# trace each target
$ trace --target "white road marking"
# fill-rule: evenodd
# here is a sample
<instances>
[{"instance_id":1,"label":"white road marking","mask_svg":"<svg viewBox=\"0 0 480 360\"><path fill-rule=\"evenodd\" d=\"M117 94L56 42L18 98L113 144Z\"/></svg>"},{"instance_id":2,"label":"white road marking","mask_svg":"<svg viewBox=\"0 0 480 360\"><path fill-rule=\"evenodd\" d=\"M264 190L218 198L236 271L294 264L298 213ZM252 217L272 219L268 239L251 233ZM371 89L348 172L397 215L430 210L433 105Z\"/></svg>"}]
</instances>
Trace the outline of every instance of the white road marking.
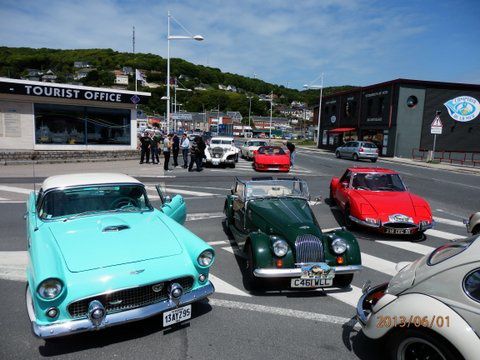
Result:
<instances>
[{"instance_id":1,"label":"white road marking","mask_svg":"<svg viewBox=\"0 0 480 360\"><path fill-rule=\"evenodd\" d=\"M9 201L9 199L0 197L0 201Z\"/></svg>"},{"instance_id":2,"label":"white road marking","mask_svg":"<svg viewBox=\"0 0 480 360\"><path fill-rule=\"evenodd\" d=\"M396 263L373 256L362 252L361 254L362 260L362 265L366 267L374 270L380 272L393 276L397 274L397 272L395 269Z\"/></svg>"},{"instance_id":3,"label":"white road marking","mask_svg":"<svg viewBox=\"0 0 480 360\"><path fill-rule=\"evenodd\" d=\"M212 242L207 242L208 245L213 246L218 245L225 244L228 242L226 241L210 241Z\"/></svg>"},{"instance_id":4,"label":"white road marking","mask_svg":"<svg viewBox=\"0 0 480 360\"><path fill-rule=\"evenodd\" d=\"M2 251L0 254L0 279L3 279L17 281L26 281L26 267L28 263L28 255L27 251Z\"/></svg>"},{"instance_id":5,"label":"white road marking","mask_svg":"<svg viewBox=\"0 0 480 360\"><path fill-rule=\"evenodd\" d=\"M214 274L209 274L209 278L210 280L213 284L215 288L215 292L228 294L233 295L248 297L251 297L251 295L241 290L213 275Z\"/></svg>"},{"instance_id":6,"label":"white road marking","mask_svg":"<svg viewBox=\"0 0 480 360\"><path fill-rule=\"evenodd\" d=\"M246 258L246 255L241 251L240 250L237 246L231 247L233 246L225 246L227 247L223 247L220 249L224 250L241 258Z\"/></svg>"},{"instance_id":7,"label":"white road marking","mask_svg":"<svg viewBox=\"0 0 480 360\"><path fill-rule=\"evenodd\" d=\"M442 209L436 209L436 211L444 213L460 219L463 219L463 217L458 215L458 214L453 213Z\"/></svg>"},{"instance_id":8,"label":"white road marking","mask_svg":"<svg viewBox=\"0 0 480 360\"><path fill-rule=\"evenodd\" d=\"M21 204L25 203L25 201L15 200L0 200L0 204Z\"/></svg>"},{"instance_id":9,"label":"white road marking","mask_svg":"<svg viewBox=\"0 0 480 360\"><path fill-rule=\"evenodd\" d=\"M182 188L187 188L200 189L217 190L225 191L229 191L232 189L230 188L213 187L203 186L197 186L183 185L175 184L175 187Z\"/></svg>"},{"instance_id":10,"label":"white road marking","mask_svg":"<svg viewBox=\"0 0 480 360\"><path fill-rule=\"evenodd\" d=\"M176 188L166 187L166 191L169 193L172 193L185 195L204 196L209 196L220 195L211 193L194 191L179 189ZM149 190L156 191L156 187L146 186L147 190Z\"/></svg>"},{"instance_id":11,"label":"white road marking","mask_svg":"<svg viewBox=\"0 0 480 360\"><path fill-rule=\"evenodd\" d=\"M359 299L362 295L362 290L355 286L351 285L349 290L345 289L329 288L325 288L324 291L327 295L332 297L353 307L356 307Z\"/></svg>"},{"instance_id":12,"label":"white road marking","mask_svg":"<svg viewBox=\"0 0 480 360\"><path fill-rule=\"evenodd\" d=\"M357 322L351 319L337 316L297 310L254 304L234 301L212 298L209 299L209 304L216 306L223 307L231 309L235 309L251 311L294 318L309 320L319 322L342 325L348 324L359 329L359 325L355 326Z\"/></svg>"},{"instance_id":13,"label":"white road marking","mask_svg":"<svg viewBox=\"0 0 480 360\"><path fill-rule=\"evenodd\" d=\"M408 251L424 255L431 253L435 248L421 244L404 241L391 241L381 240L377 240L374 242L394 247Z\"/></svg>"},{"instance_id":14,"label":"white road marking","mask_svg":"<svg viewBox=\"0 0 480 360\"><path fill-rule=\"evenodd\" d=\"M186 221L190 221L203 220L207 219L220 218L225 217L224 213L222 212L219 212L215 213L197 213L187 214L187 216Z\"/></svg>"},{"instance_id":15,"label":"white road marking","mask_svg":"<svg viewBox=\"0 0 480 360\"><path fill-rule=\"evenodd\" d=\"M443 218L438 217L434 217L434 221L445 224L460 227L465 228L465 224L461 221L454 220Z\"/></svg>"},{"instance_id":16,"label":"white road marking","mask_svg":"<svg viewBox=\"0 0 480 360\"><path fill-rule=\"evenodd\" d=\"M33 190L34 189L28 189L17 187L10 186L0 185L0 191L11 192L16 193L25 194L29 195Z\"/></svg>"},{"instance_id":17,"label":"white road marking","mask_svg":"<svg viewBox=\"0 0 480 360\"><path fill-rule=\"evenodd\" d=\"M439 238L452 241L453 240L457 240L464 239L467 237L447 232L437 230L433 229L428 229L430 230L425 231L425 234L433 236Z\"/></svg>"}]
</instances>

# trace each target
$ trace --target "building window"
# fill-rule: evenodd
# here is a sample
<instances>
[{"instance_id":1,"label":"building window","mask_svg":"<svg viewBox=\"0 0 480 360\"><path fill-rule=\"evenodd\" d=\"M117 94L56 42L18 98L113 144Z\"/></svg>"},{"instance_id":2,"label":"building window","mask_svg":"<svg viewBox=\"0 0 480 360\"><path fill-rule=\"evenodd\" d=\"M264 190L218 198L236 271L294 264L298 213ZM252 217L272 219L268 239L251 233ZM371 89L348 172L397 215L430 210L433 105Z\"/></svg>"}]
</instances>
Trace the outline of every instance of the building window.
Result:
<instances>
[{"instance_id":1,"label":"building window","mask_svg":"<svg viewBox=\"0 0 480 360\"><path fill-rule=\"evenodd\" d=\"M355 116L356 112L356 101L352 100L348 101L347 100L344 110L344 117L349 118L351 118Z\"/></svg>"},{"instance_id":2,"label":"building window","mask_svg":"<svg viewBox=\"0 0 480 360\"><path fill-rule=\"evenodd\" d=\"M36 144L80 145L93 144L105 144L130 145L130 110L114 109L107 109L90 107L68 106L48 104L35 104L35 140Z\"/></svg>"},{"instance_id":3,"label":"building window","mask_svg":"<svg viewBox=\"0 0 480 360\"><path fill-rule=\"evenodd\" d=\"M384 98L379 96L378 101L377 116L380 117L382 117L384 112Z\"/></svg>"},{"instance_id":4,"label":"building window","mask_svg":"<svg viewBox=\"0 0 480 360\"><path fill-rule=\"evenodd\" d=\"M406 103L409 108L414 108L418 103L418 98L416 96L412 95L413 96L409 96Z\"/></svg>"},{"instance_id":5,"label":"building window","mask_svg":"<svg viewBox=\"0 0 480 360\"><path fill-rule=\"evenodd\" d=\"M367 101L367 117L372 117L373 115L373 99L371 98L370 97Z\"/></svg>"}]
</instances>

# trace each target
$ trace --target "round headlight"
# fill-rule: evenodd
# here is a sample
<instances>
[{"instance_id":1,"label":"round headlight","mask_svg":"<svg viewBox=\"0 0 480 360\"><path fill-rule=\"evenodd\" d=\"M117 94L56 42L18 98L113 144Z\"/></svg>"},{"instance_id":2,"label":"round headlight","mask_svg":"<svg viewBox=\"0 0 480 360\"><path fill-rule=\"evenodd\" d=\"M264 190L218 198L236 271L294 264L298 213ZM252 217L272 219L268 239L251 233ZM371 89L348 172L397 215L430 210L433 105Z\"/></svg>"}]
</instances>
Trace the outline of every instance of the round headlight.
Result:
<instances>
[{"instance_id":1,"label":"round headlight","mask_svg":"<svg viewBox=\"0 0 480 360\"><path fill-rule=\"evenodd\" d=\"M277 239L273 244L273 249L274 253L277 257L281 257L285 256L288 251L288 245L285 240L279 239Z\"/></svg>"},{"instance_id":2,"label":"round headlight","mask_svg":"<svg viewBox=\"0 0 480 360\"><path fill-rule=\"evenodd\" d=\"M333 240L331 245L333 250L335 254L339 255L344 253L345 252L347 248L347 244L345 240L338 238L334 240Z\"/></svg>"},{"instance_id":3,"label":"round headlight","mask_svg":"<svg viewBox=\"0 0 480 360\"><path fill-rule=\"evenodd\" d=\"M56 279L47 279L40 284L37 291L40 296L45 299L53 299L55 298L61 293L62 289L62 284L60 280Z\"/></svg>"},{"instance_id":4,"label":"round headlight","mask_svg":"<svg viewBox=\"0 0 480 360\"><path fill-rule=\"evenodd\" d=\"M205 250L199 255L197 260L199 265L205 267L211 265L212 261L213 261L214 255L212 251L210 250Z\"/></svg>"}]
</instances>

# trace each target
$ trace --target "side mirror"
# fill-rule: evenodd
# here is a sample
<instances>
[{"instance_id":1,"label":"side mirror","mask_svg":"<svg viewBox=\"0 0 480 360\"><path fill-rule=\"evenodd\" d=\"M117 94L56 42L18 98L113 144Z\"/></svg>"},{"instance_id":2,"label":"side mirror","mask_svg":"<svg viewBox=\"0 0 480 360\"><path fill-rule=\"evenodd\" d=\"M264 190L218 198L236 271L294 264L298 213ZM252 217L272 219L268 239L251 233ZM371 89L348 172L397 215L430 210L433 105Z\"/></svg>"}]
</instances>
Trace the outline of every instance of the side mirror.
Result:
<instances>
[{"instance_id":1,"label":"side mirror","mask_svg":"<svg viewBox=\"0 0 480 360\"><path fill-rule=\"evenodd\" d=\"M166 203L170 203L172 200L171 196L167 195L165 195L163 199L163 202Z\"/></svg>"},{"instance_id":2,"label":"side mirror","mask_svg":"<svg viewBox=\"0 0 480 360\"><path fill-rule=\"evenodd\" d=\"M348 182L343 182L341 183L343 188L348 188L349 184Z\"/></svg>"}]
</instances>

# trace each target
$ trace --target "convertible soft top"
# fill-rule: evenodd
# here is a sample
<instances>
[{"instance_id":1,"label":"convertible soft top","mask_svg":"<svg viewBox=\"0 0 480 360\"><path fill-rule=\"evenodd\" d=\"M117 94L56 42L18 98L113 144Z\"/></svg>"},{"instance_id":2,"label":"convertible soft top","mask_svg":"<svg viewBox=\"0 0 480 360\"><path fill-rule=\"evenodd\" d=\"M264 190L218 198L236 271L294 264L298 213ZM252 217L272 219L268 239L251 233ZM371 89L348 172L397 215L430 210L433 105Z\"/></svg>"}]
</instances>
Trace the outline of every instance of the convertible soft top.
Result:
<instances>
[{"instance_id":1,"label":"convertible soft top","mask_svg":"<svg viewBox=\"0 0 480 360\"><path fill-rule=\"evenodd\" d=\"M43 182L42 187L43 191L54 188L68 187L73 186L96 185L106 184L127 183L141 184L141 182L130 176L118 173L82 173L80 174L76 174L58 175L49 177Z\"/></svg>"}]
</instances>

